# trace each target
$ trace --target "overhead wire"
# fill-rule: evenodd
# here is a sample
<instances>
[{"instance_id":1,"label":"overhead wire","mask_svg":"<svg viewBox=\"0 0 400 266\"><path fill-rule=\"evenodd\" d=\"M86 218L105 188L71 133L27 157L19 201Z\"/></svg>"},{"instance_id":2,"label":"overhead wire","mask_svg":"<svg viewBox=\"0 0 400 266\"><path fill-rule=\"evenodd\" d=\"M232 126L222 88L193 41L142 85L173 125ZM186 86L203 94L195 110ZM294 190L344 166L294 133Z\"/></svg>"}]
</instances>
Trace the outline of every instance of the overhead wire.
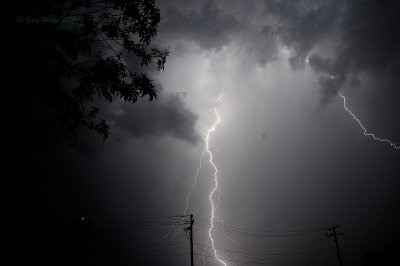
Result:
<instances>
[{"instance_id":1,"label":"overhead wire","mask_svg":"<svg viewBox=\"0 0 400 266\"><path fill-rule=\"evenodd\" d=\"M250 264L267 265L275 264L276 265L284 265L297 264L302 261L307 260L305 261L310 261L310 258L315 257L315 254L314 256L310 256L310 257L298 260L288 261L269 261L249 260L243 260L224 258L218 258L224 261L225 261ZM216 257L214 256L208 255L204 255L202 256L216 259ZM320 256L320 258L329 258L334 256L332 255L328 256ZM195 253L194 254L194 255L199 256L201 256L201 254ZM321 254L316 254L319 255Z\"/></svg>"},{"instance_id":2,"label":"overhead wire","mask_svg":"<svg viewBox=\"0 0 400 266\"><path fill-rule=\"evenodd\" d=\"M315 242L323 239L319 238L317 240L313 240L307 244L307 245L295 250L300 250L296 252L283 252L267 253L247 251L231 250L224 247L220 241L216 241L218 246L216 250L224 253L226 257L220 260L240 263L268 265L273 264L290 264L297 262L311 259L321 254L334 250L334 248L313 250L304 250L304 248L309 246ZM309 235L320 232L330 227L326 226L313 229L283 231L271 230L262 230L250 228L230 226L220 222L213 222L214 227L213 230L217 230L226 233L235 234L241 236L259 237L263 238L268 237L283 237L281 238ZM168 225L172 227L182 226L188 224L185 220L188 215L182 215L178 216L159 216L145 217L151 221L144 221L133 223L137 226L161 226ZM255 260L249 260L249 261L237 259L235 255L241 255L268 256L290 256L311 255L296 261L274 262ZM205 264L204 258L217 259L215 256L209 254L207 251L211 246L198 243L194 243L194 245L203 247L205 248L203 254L195 253L196 256L200 256L198 260L203 260L203 264ZM196 224L207 229L211 224L210 220L197 217L196 220ZM189 243L167 243L163 244L154 244L142 245L143 247L154 246L174 246L187 244ZM191 254L189 253L167 253L163 254L151 254L153 256L172 256L179 255L181 256ZM167 221L154 221L158 219L167 219ZM139 256L146 256L150 254L144 254Z\"/></svg>"},{"instance_id":3,"label":"overhead wire","mask_svg":"<svg viewBox=\"0 0 400 266\"><path fill-rule=\"evenodd\" d=\"M321 231L329 228L329 226L324 226L312 229L296 230L288 230L284 231L272 230L262 230L250 228L242 227L238 227L227 225L223 223L217 222L213 222L212 224L219 227L237 231L250 232L260 233L265 234L269 233L284 234L306 234L310 233L319 232ZM211 221L207 219L196 217L196 221L203 224L210 225L211 225Z\"/></svg>"},{"instance_id":4,"label":"overhead wire","mask_svg":"<svg viewBox=\"0 0 400 266\"><path fill-rule=\"evenodd\" d=\"M286 252L266 253L262 253L247 251L242 251L232 250L224 248L220 241L217 241L219 246L223 248L216 248L217 250L224 251L232 253L245 254L251 255L270 256L287 256L304 255L318 253L326 252L328 251L335 250L335 248L323 249L314 250L299 252ZM152 244L138 245L134 247L154 247L161 246L159 247L166 246L188 245L190 243L181 242L177 242L179 243L172 243L156 244ZM211 246L203 244L197 243L192 243L196 246L198 246L208 248L212 248Z\"/></svg>"},{"instance_id":5,"label":"overhead wire","mask_svg":"<svg viewBox=\"0 0 400 266\"><path fill-rule=\"evenodd\" d=\"M221 222L212 222L208 219L205 219L200 217L196 217L196 223L209 226L209 225L213 225L214 229L227 232L240 234L253 235L280 237L293 236L298 236L310 234L320 232L329 228L329 226L323 226L318 228L298 230L263 230L245 227L238 227L225 224ZM140 221L136 220L131 222L138 226L145 226L168 225L182 225L190 223L183 219L189 217L189 215L175 215L173 216L152 216L142 217L145 219L150 219L150 221L142 220ZM167 221L154 221L154 219L167 219Z\"/></svg>"},{"instance_id":6,"label":"overhead wire","mask_svg":"<svg viewBox=\"0 0 400 266\"><path fill-rule=\"evenodd\" d=\"M295 233L286 233L275 231L276 232L268 231L259 231L255 230L251 231L245 231L230 229L229 227L225 226L219 226L214 225L213 230L217 230L222 232L234 234L243 236L262 237L278 237L276 238L292 237L303 236L312 234L323 231L326 227L317 229L319 230L310 231L306 231ZM199 221L197 223L201 226L210 226L208 225L210 224Z\"/></svg>"},{"instance_id":7,"label":"overhead wire","mask_svg":"<svg viewBox=\"0 0 400 266\"><path fill-rule=\"evenodd\" d=\"M223 251L227 251L231 253L246 254L251 255L270 256L286 256L303 255L319 253L335 250L335 248L324 249L309 251L301 252L275 253L262 253L252 252L238 251L226 249L216 248L218 250ZM211 247L202 244L194 243L194 245L205 247Z\"/></svg>"}]
</instances>

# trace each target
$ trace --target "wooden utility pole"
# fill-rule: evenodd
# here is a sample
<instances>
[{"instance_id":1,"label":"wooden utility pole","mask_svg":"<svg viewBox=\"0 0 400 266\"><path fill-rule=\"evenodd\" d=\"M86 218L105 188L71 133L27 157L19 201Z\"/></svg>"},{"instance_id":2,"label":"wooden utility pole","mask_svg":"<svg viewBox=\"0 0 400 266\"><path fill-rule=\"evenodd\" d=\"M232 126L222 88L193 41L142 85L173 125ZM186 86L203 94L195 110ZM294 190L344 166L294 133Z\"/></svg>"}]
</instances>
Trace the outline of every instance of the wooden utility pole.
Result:
<instances>
[{"instance_id":1,"label":"wooden utility pole","mask_svg":"<svg viewBox=\"0 0 400 266\"><path fill-rule=\"evenodd\" d=\"M337 252L340 264L340 266L343 266L343 263L339 247L337 236L339 235L343 235L343 233L337 233L335 229L340 227L340 225L335 225L328 229L328 231L332 231L332 233L326 234L328 237L332 237L333 235L336 245Z\"/></svg>"},{"instance_id":2,"label":"wooden utility pole","mask_svg":"<svg viewBox=\"0 0 400 266\"><path fill-rule=\"evenodd\" d=\"M194 223L193 214L190 214L190 240L191 260L191 266L194 266L193 249L193 225Z\"/></svg>"},{"instance_id":3,"label":"wooden utility pole","mask_svg":"<svg viewBox=\"0 0 400 266\"><path fill-rule=\"evenodd\" d=\"M190 214L190 221L185 221L184 224L189 224L189 226L184 229L185 231L186 236L190 239L190 248L191 262L191 266L194 266L193 249L193 227L194 221L193 214Z\"/></svg>"}]
</instances>

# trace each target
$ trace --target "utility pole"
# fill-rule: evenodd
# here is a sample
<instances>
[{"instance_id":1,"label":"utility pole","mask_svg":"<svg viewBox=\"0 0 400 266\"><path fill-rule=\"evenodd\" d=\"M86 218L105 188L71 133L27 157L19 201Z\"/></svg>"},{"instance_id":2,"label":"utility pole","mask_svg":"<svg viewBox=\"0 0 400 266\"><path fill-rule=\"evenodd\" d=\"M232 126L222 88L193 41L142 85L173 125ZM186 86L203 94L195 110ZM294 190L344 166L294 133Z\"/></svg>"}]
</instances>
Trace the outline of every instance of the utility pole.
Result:
<instances>
[{"instance_id":1,"label":"utility pole","mask_svg":"<svg viewBox=\"0 0 400 266\"><path fill-rule=\"evenodd\" d=\"M337 236L339 235L343 235L343 233L337 233L335 229L340 227L340 225L335 225L330 228L326 230L328 231L332 231L332 233L326 234L328 237L332 237L333 235L336 245L337 252L340 264L340 266L343 266L343 263L339 247Z\"/></svg>"},{"instance_id":2,"label":"utility pole","mask_svg":"<svg viewBox=\"0 0 400 266\"><path fill-rule=\"evenodd\" d=\"M191 266L194 266L193 249L193 227L194 221L193 214L190 214L190 216L189 227L186 227L185 230L186 235L190 240L191 264ZM185 224L189 223L186 220Z\"/></svg>"},{"instance_id":3,"label":"utility pole","mask_svg":"<svg viewBox=\"0 0 400 266\"><path fill-rule=\"evenodd\" d=\"M191 251L191 266L194 266L193 249L193 222L194 224L193 214L190 214L190 241L191 249L190 247Z\"/></svg>"}]
</instances>

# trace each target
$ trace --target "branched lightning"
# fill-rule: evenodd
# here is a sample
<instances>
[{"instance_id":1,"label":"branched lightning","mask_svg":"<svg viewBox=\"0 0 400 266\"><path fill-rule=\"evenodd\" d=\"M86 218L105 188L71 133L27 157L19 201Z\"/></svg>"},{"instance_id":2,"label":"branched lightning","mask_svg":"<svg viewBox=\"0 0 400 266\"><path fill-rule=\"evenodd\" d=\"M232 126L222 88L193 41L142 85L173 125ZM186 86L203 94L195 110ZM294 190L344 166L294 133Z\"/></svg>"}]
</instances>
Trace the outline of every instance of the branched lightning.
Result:
<instances>
[{"instance_id":1,"label":"branched lightning","mask_svg":"<svg viewBox=\"0 0 400 266\"><path fill-rule=\"evenodd\" d=\"M368 133L366 128L362 125L361 121L352 113L350 109L347 108L346 103L346 99L344 95L342 95L339 91L339 96L342 97L344 107L346 110L364 131L363 133L365 136L369 136L373 138L374 140L387 143L391 146L396 149L400 149L400 146L396 146L396 144L389 140L376 137L373 133Z\"/></svg>"},{"instance_id":2,"label":"branched lightning","mask_svg":"<svg viewBox=\"0 0 400 266\"><path fill-rule=\"evenodd\" d=\"M219 196L220 194L218 182L218 169L213 160L213 155L210 149L209 141L211 133L215 131L216 130L216 126L220 123L220 118L216 108L214 108L214 112L216 117L216 120L212 126L207 132L206 139L205 137L206 147L206 152L208 153L209 157L209 162L212 167L213 167L214 171L214 186L210 193L209 198L209 199L211 206L211 213L210 215L211 225L208 231L209 239L211 242L211 246L214 252L214 255L217 260L222 264L226 266L226 263L218 257L217 250L216 251L214 240L212 234L214 227L215 212L219 205ZM217 201L215 204L213 198L215 193L218 193L217 197ZM219 96L217 100L217 102L218 102L221 96Z\"/></svg>"}]
</instances>

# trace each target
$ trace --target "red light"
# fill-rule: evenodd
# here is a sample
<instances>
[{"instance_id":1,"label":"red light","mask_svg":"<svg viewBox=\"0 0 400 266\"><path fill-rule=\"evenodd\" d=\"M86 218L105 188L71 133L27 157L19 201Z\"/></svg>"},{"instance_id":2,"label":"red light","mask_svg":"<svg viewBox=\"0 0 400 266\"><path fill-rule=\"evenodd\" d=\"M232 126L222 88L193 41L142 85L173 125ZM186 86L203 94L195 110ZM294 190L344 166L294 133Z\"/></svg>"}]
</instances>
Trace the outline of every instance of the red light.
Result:
<instances>
[{"instance_id":1,"label":"red light","mask_svg":"<svg viewBox=\"0 0 400 266\"><path fill-rule=\"evenodd\" d=\"M83 217L80 219L83 221L86 219Z\"/></svg>"}]
</instances>

